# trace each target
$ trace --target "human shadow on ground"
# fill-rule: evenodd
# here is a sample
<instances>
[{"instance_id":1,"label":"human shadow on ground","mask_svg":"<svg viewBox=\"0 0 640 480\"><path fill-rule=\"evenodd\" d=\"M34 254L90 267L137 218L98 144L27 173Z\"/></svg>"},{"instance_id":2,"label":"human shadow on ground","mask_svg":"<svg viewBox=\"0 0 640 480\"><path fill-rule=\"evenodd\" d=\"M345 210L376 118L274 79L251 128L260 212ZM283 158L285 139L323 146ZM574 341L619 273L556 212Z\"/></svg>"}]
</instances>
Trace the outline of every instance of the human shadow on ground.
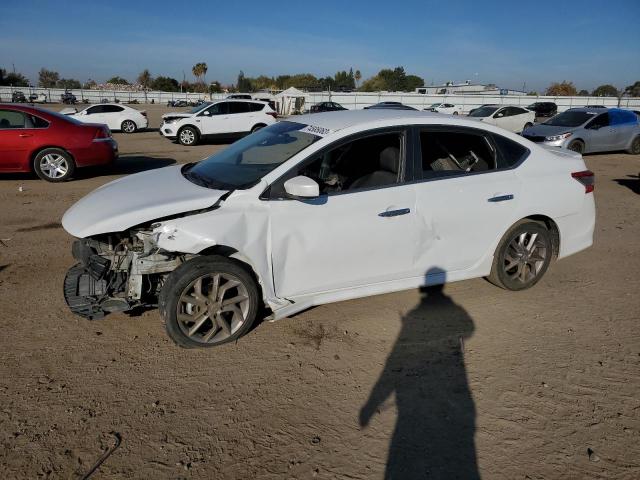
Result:
<instances>
[{"instance_id":1,"label":"human shadow on ground","mask_svg":"<svg viewBox=\"0 0 640 480\"><path fill-rule=\"evenodd\" d=\"M628 188L637 194L640 194L640 175L627 175L627 178L619 179L614 179L614 181L620 185Z\"/></svg>"},{"instance_id":2,"label":"human shadow on ground","mask_svg":"<svg viewBox=\"0 0 640 480\"><path fill-rule=\"evenodd\" d=\"M379 378L360 412L359 422L362 427L367 426L375 413L391 395L395 394L397 419L389 448L384 479L479 479L474 439L475 429L475 408L468 383L464 360L464 340L470 337L474 330L474 323L468 313L443 292L443 285L421 289L421 302L402 318L402 328ZM444 272L432 268L426 275L444 280Z\"/></svg>"}]
</instances>

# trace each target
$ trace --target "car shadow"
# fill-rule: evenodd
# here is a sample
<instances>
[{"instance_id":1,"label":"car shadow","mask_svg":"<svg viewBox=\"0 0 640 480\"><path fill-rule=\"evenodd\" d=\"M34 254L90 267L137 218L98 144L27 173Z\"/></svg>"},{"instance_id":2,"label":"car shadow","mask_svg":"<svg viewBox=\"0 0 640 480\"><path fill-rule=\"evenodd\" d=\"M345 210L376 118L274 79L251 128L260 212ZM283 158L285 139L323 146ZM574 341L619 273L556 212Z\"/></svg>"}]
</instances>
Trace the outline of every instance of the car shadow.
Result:
<instances>
[{"instance_id":1,"label":"car shadow","mask_svg":"<svg viewBox=\"0 0 640 480\"><path fill-rule=\"evenodd\" d=\"M640 194L640 174L638 175L627 175L627 178L620 179L616 179L612 180L620 185L628 188L636 194Z\"/></svg>"},{"instance_id":2,"label":"car shadow","mask_svg":"<svg viewBox=\"0 0 640 480\"><path fill-rule=\"evenodd\" d=\"M122 175L132 174L173 165L177 163L175 159L160 157L150 157L142 155L122 155L110 166L99 166L79 168L74 175L74 179L83 179L103 176Z\"/></svg>"},{"instance_id":3,"label":"car shadow","mask_svg":"<svg viewBox=\"0 0 640 480\"><path fill-rule=\"evenodd\" d=\"M374 415L382 409L388 398L395 394L397 416L395 428L390 441L384 479L479 479L474 437L475 431L475 408L468 383L464 359L464 340L470 337L474 330L474 323L468 313L444 293L443 285L421 289L421 302L403 317L401 330L380 376L360 412L359 421L362 428L366 427ZM427 274L444 277L444 272L432 268Z\"/></svg>"}]
</instances>

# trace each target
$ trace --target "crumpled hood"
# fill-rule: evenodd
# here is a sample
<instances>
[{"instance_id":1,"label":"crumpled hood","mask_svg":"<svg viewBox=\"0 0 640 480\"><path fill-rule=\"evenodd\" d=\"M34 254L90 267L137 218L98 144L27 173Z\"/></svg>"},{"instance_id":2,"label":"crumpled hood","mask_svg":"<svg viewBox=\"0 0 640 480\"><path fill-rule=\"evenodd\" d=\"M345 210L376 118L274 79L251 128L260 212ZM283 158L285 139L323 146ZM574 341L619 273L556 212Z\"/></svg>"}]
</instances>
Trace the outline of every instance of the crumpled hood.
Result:
<instances>
[{"instance_id":1,"label":"crumpled hood","mask_svg":"<svg viewBox=\"0 0 640 480\"><path fill-rule=\"evenodd\" d=\"M539 124L533 126L526 129L523 133L524 134L532 136L551 136L573 131L575 130L575 127L552 126L552 125Z\"/></svg>"},{"instance_id":2,"label":"crumpled hood","mask_svg":"<svg viewBox=\"0 0 640 480\"><path fill-rule=\"evenodd\" d=\"M168 112L170 113L163 114L162 117L163 119L170 118L184 118L191 117L193 114L185 112Z\"/></svg>"},{"instance_id":3,"label":"crumpled hood","mask_svg":"<svg viewBox=\"0 0 640 480\"><path fill-rule=\"evenodd\" d=\"M66 211L62 219L62 225L67 232L76 237L86 237L98 234L123 231L133 226L160 218L181 213L210 207L227 192L222 190L215 190L196 185L184 178L181 172L182 165L162 168L127 176L106 184L84 197Z\"/></svg>"}]
</instances>

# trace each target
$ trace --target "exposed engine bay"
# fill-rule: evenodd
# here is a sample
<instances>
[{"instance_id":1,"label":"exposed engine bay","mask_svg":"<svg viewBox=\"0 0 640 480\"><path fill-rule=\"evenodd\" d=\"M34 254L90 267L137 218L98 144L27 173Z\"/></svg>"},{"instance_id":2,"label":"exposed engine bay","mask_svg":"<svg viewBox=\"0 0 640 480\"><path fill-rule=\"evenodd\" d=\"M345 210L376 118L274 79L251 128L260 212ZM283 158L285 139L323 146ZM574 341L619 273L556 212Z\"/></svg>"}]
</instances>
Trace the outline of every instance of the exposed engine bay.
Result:
<instances>
[{"instance_id":1,"label":"exposed engine bay","mask_svg":"<svg viewBox=\"0 0 640 480\"><path fill-rule=\"evenodd\" d=\"M64 282L64 293L66 302L74 313L89 319L100 319L110 312L127 311L138 307L157 306L157 297L167 275L194 255L167 252L156 245L157 235L150 231L142 229L133 229L126 232L100 235L76 240L72 247L72 254L79 263L69 269Z\"/></svg>"}]
</instances>

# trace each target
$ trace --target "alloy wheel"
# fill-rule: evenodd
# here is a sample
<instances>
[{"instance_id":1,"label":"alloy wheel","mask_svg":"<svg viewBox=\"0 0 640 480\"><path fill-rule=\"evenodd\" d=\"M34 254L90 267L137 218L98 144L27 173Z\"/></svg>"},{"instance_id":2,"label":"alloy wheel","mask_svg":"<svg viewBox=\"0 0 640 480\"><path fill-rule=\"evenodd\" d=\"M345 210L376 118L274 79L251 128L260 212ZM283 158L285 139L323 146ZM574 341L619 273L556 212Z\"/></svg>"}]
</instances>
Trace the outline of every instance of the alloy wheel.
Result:
<instances>
[{"instance_id":1,"label":"alloy wheel","mask_svg":"<svg viewBox=\"0 0 640 480\"><path fill-rule=\"evenodd\" d=\"M65 176L69 170L69 166L66 159L62 155L54 153L50 153L45 155L40 159L39 166L43 174L52 179L58 179Z\"/></svg>"},{"instance_id":2,"label":"alloy wheel","mask_svg":"<svg viewBox=\"0 0 640 480\"><path fill-rule=\"evenodd\" d=\"M228 338L240 329L247 319L250 307L249 294L246 287L239 278L231 274L225 273L211 273L199 277L188 285L181 294L177 306L177 322L182 332L192 340L199 343L206 344L218 343Z\"/></svg>"},{"instance_id":3,"label":"alloy wheel","mask_svg":"<svg viewBox=\"0 0 640 480\"><path fill-rule=\"evenodd\" d=\"M122 130L126 133L132 133L134 132L136 128L135 123L129 120L126 121L122 123Z\"/></svg>"},{"instance_id":4,"label":"alloy wheel","mask_svg":"<svg viewBox=\"0 0 640 480\"><path fill-rule=\"evenodd\" d=\"M182 144L189 145L195 142L195 135L193 131L189 129L185 129L180 132L180 140Z\"/></svg>"},{"instance_id":5,"label":"alloy wheel","mask_svg":"<svg viewBox=\"0 0 640 480\"><path fill-rule=\"evenodd\" d=\"M548 254L548 248L545 242L540 238L538 233L523 232L512 240L508 246L505 254L503 268L505 273L510 279L524 284L533 280L539 275L543 268Z\"/></svg>"}]
</instances>

